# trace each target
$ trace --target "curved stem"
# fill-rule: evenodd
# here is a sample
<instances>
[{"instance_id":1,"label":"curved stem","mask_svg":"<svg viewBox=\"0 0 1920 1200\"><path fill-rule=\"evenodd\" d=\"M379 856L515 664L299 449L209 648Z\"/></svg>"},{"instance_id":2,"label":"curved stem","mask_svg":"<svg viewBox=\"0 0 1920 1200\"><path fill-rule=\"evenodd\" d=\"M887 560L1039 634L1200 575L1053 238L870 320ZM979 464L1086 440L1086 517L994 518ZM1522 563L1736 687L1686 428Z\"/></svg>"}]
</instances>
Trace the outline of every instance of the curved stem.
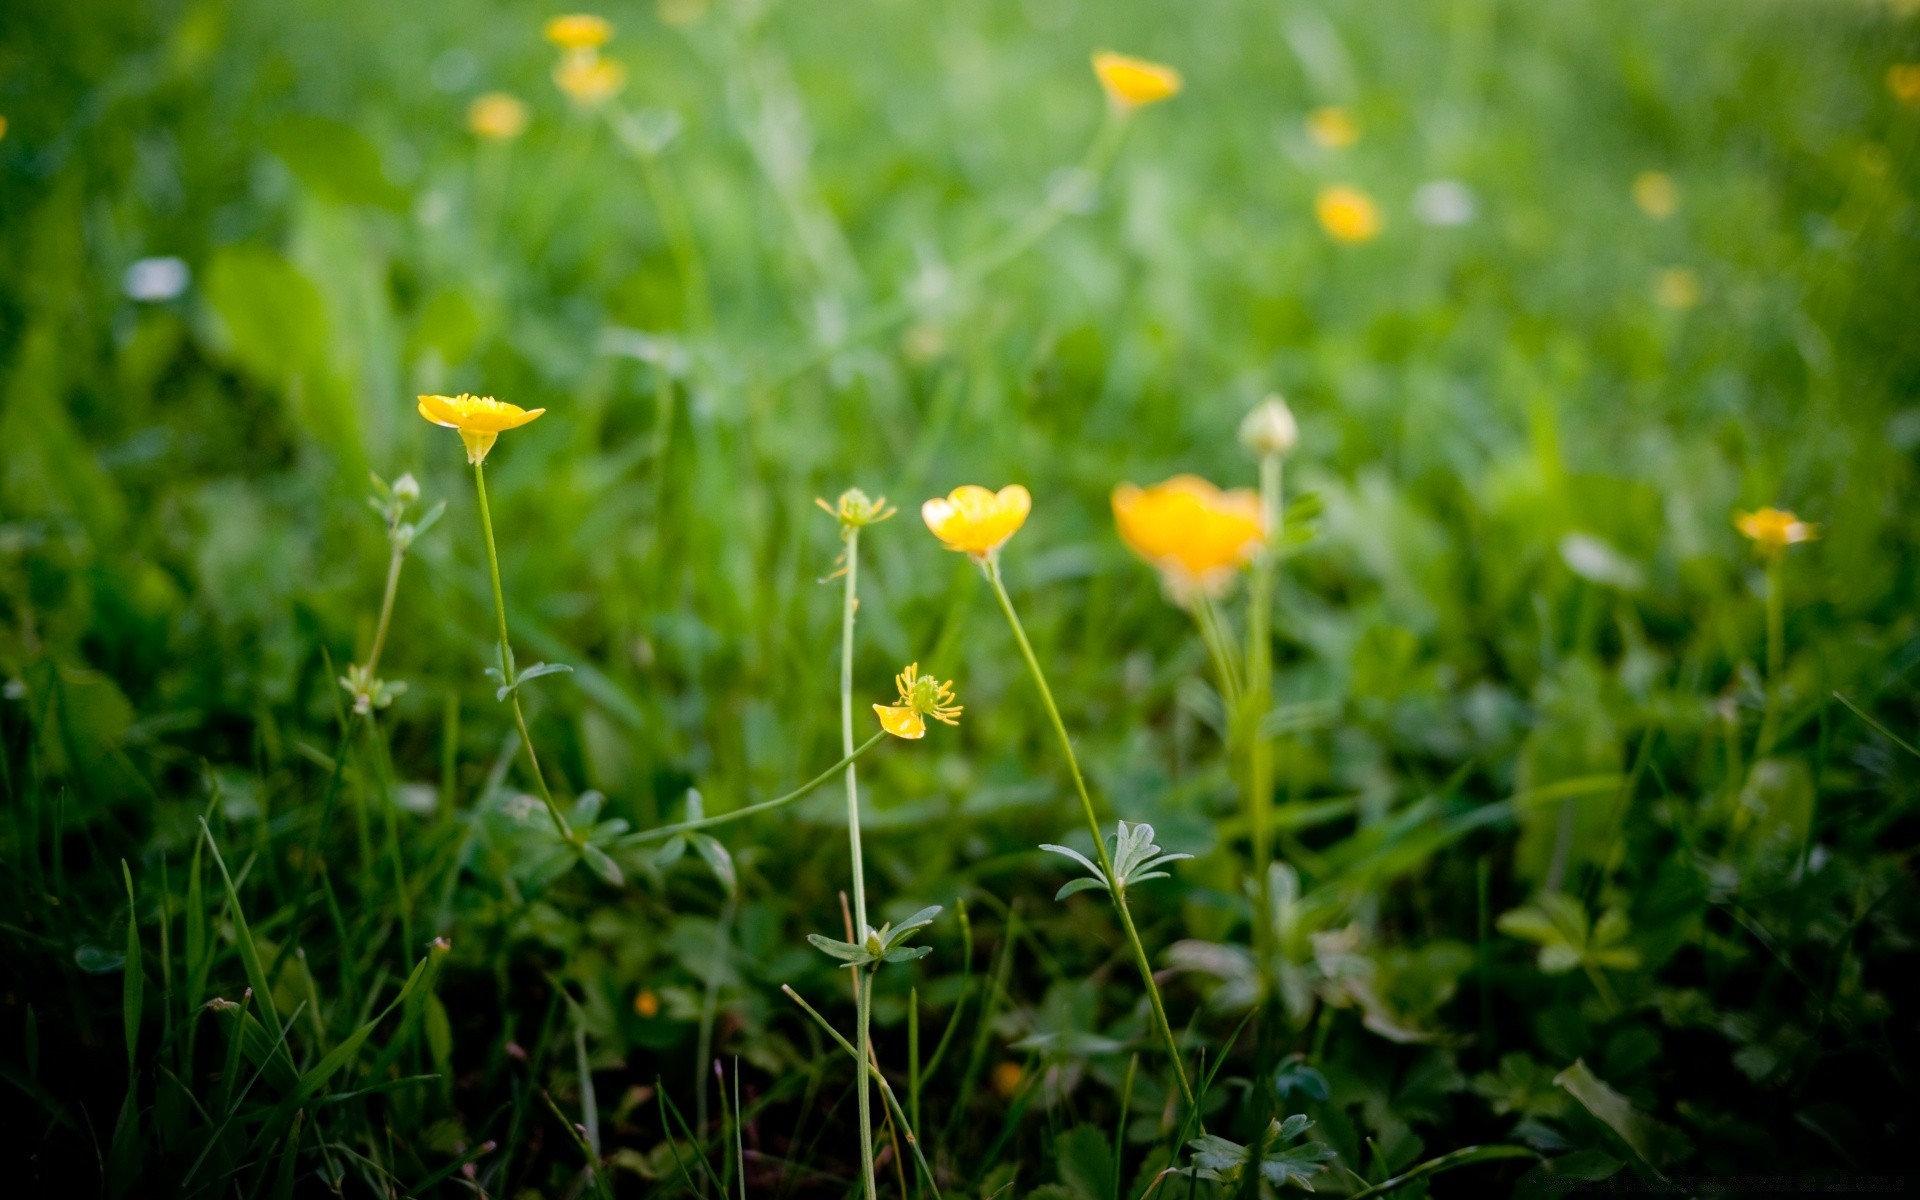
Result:
<instances>
[{"instance_id":1,"label":"curved stem","mask_svg":"<svg viewBox=\"0 0 1920 1200\"><path fill-rule=\"evenodd\" d=\"M1105 878L1117 884L1109 891L1144 985L1156 1023L1171 1060L1183 1100L1195 1112L1195 1098L1174 1033L1171 1028L1149 960L1125 900L1124 887L1120 886L1071 740L1043 672L1001 578L997 552L984 559L985 571L1035 683L1067 762L1093 841L1094 849Z\"/></svg>"},{"instance_id":2,"label":"curved stem","mask_svg":"<svg viewBox=\"0 0 1920 1200\"><path fill-rule=\"evenodd\" d=\"M405 550L396 540L392 546L383 597L372 644L365 670L370 679L375 675L389 629L394 608Z\"/></svg>"},{"instance_id":3,"label":"curved stem","mask_svg":"<svg viewBox=\"0 0 1920 1200\"><path fill-rule=\"evenodd\" d=\"M863 944L869 927L864 889L864 871L856 768L853 762L852 685L855 619L858 605L859 525L849 523L845 528L845 558L840 676L840 692L843 751L847 758L845 777L853 899L855 914L854 941ZM867 1200L876 1200L877 1192L869 1081L865 1072L860 1070L857 1085L864 1188ZM857 1041L859 1062L868 1063L870 1040L871 971L861 969L857 981Z\"/></svg>"},{"instance_id":4,"label":"curved stem","mask_svg":"<svg viewBox=\"0 0 1920 1200\"><path fill-rule=\"evenodd\" d=\"M516 679L500 573L482 465L474 462L474 475L498 625L502 686L511 688ZM568 842L575 842L575 835L560 810L545 780L516 691L508 694L518 731L542 799L561 837Z\"/></svg>"},{"instance_id":5,"label":"curved stem","mask_svg":"<svg viewBox=\"0 0 1920 1200\"><path fill-rule=\"evenodd\" d=\"M862 757L887 736L884 731L878 731L853 751L799 787L781 796L726 813L668 825L623 836L616 843L623 846L643 843L676 834L725 824L786 805L804 797L840 773L848 766Z\"/></svg>"}]
</instances>

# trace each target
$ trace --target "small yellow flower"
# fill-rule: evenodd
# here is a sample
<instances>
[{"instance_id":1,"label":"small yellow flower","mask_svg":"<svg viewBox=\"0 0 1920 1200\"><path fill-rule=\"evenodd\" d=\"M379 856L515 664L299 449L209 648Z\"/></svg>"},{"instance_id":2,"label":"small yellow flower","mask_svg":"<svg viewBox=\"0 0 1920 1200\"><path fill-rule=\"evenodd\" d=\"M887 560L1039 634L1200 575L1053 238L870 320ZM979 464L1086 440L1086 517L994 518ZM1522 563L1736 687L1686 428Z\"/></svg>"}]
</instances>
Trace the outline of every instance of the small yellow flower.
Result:
<instances>
[{"instance_id":1,"label":"small yellow flower","mask_svg":"<svg viewBox=\"0 0 1920 1200\"><path fill-rule=\"evenodd\" d=\"M992 554L1022 527L1031 509L1031 494L1021 485L1013 484L994 492L976 485L967 485L954 489L947 497L928 499L922 506L922 516L928 527L949 549L983 559Z\"/></svg>"},{"instance_id":2,"label":"small yellow flower","mask_svg":"<svg viewBox=\"0 0 1920 1200\"><path fill-rule=\"evenodd\" d=\"M1739 532L1755 542L1763 552L1774 554L1782 552L1787 546L1817 539L1820 535L1819 526L1799 520L1792 512L1769 507L1765 507L1753 512L1736 511L1734 523Z\"/></svg>"},{"instance_id":3,"label":"small yellow flower","mask_svg":"<svg viewBox=\"0 0 1920 1200\"><path fill-rule=\"evenodd\" d=\"M1329 106L1313 109L1306 118L1305 124L1308 135L1319 146L1330 149L1343 149L1356 143L1360 136L1359 127L1349 112L1345 108Z\"/></svg>"},{"instance_id":4,"label":"small yellow flower","mask_svg":"<svg viewBox=\"0 0 1920 1200\"><path fill-rule=\"evenodd\" d=\"M1889 91L1901 103L1920 109L1920 62L1891 65L1887 71L1886 78Z\"/></svg>"},{"instance_id":5,"label":"small yellow flower","mask_svg":"<svg viewBox=\"0 0 1920 1200\"><path fill-rule=\"evenodd\" d=\"M635 996L633 1006L635 1013L641 1018L651 1020L659 1014L661 1006L658 996L651 989L642 989Z\"/></svg>"},{"instance_id":6,"label":"small yellow flower","mask_svg":"<svg viewBox=\"0 0 1920 1200\"><path fill-rule=\"evenodd\" d=\"M1123 113L1173 97L1183 89L1182 75L1174 68L1147 60L1102 50L1092 56L1093 69L1114 108Z\"/></svg>"},{"instance_id":7,"label":"small yellow flower","mask_svg":"<svg viewBox=\"0 0 1920 1200\"><path fill-rule=\"evenodd\" d=\"M1220 596L1231 584L1237 570L1256 555L1267 540L1257 494L1247 488L1224 491L1198 476L1182 475L1144 489L1126 483L1112 492L1112 505L1120 537L1135 552L1160 571L1172 597L1183 604L1199 596Z\"/></svg>"},{"instance_id":8,"label":"small yellow flower","mask_svg":"<svg viewBox=\"0 0 1920 1200\"><path fill-rule=\"evenodd\" d=\"M463 393L457 396L423 395L418 396L418 411L429 422L457 430L466 446L469 462L477 466L483 462L500 433L529 423L544 413L544 409L527 410L491 397L478 397Z\"/></svg>"},{"instance_id":9,"label":"small yellow flower","mask_svg":"<svg viewBox=\"0 0 1920 1200\"><path fill-rule=\"evenodd\" d=\"M991 1074L992 1084L996 1093L1004 1099L1012 1099L1018 1092L1025 1079L1025 1072L1020 1064L1010 1061L1003 1061L995 1065Z\"/></svg>"},{"instance_id":10,"label":"small yellow flower","mask_svg":"<svg viewBox=\"0 0 1920 1200\"><path fill-rule=\"evenodd\" d=\"M558 88L578 106L587 109L596 108L619 93L626 84L626 70L619 62L590 51L568 53L554 69L553 78Z\"/></svg>"},{"instance_id":11,"label":"small yellow flower","mask_svg":"<svg viewBox=\"0 0 1920 1200\"><path fill-rule=\"evenodd\" d=\"M546 40L566 52L593 51L603 46L613 37L613 26L605 19L596 15L575 13L555 17L546 22L543 31Z\"/></svg>"},{"instance_id":12,"label":"small yellow flower","mask_svg":"<svg viewBox=\"0 0 1920 1200\"><path fill-rule=\"evenodd\" d=\"M925 718L930 717L950 725L956 725L964 708L952 703L954 696L951 682L942 683L929 676L918 675L917 663L908 665L896 679L900 703L895 706L872 705L883 729L896 737L913 740L923 737L926 731Z\"/></svg>"},{"instance_id":13,"label":"small yellow flower","mask_svg":"<svg viewBox=\"0 0 1920 1200\"><path fill-rule=\"evenodd\" d=\"M1632 183L1631 192L1635 204L1648 216L1658 220L1668 219L1677 211L1680 203L1679 189L1670 176L1662 172L1646 171L1636 175Z\"/></svg>"},{"instance_id":14,"label":"small yellow flower","mask_svg":"<svg viewBox=\"0 0 1920 1200\"><path fill-rule=\"evenodd\" d=\"M529 122L527 105L515 96L500 91L482 95L473 100L467 111L467 122L470 132L485 139L500 141L512 140L523 133Z\"/></svg>"},{"instance_id":15,"label":"small yellow flower","mask_svg":"<svg viewBox=\"0 0 1920 1200\"><path fill-rule=\"evenodd\" d=\"M1687 311L1697 306L1701 302L1703 289L1699 276L1692 270L1685 268L1671 268L1662 271L1656 276L1654 287L1654 299L1660 306L1677 311Z\"/></svg>"},{"instance_id":16,"label":"small yellow flower","mask_svg":"<svg viewBox=\"0 0 1920 1200\"><path fill-rule=\"evenodd\" d=\"M1349 243L1363 243L1376 237L1381 232L1382 222L1377 208L1371 197L1357 188L1345 184L1323 188L1316 197L1316 217L1326 233L1338 241Z\"/></svg>"}]
</instances>

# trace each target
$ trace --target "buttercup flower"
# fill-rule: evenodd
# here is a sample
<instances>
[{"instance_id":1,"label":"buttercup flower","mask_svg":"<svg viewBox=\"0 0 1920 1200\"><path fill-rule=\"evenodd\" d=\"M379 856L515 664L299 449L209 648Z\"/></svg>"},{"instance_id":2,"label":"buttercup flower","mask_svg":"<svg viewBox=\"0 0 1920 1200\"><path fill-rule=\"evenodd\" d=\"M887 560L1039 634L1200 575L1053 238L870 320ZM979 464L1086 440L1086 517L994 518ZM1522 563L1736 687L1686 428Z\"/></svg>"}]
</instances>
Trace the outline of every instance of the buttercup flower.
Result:
<instances>
[{"instance_id":1,"label":"buttercup flower","mask_svg":"<svg viewBox=\"0 0 1920 1200\"><path fill-rule=\"evenodd\" d=\"M635 1013L641 1018L651 1020L659 1014L661 1006L658 996L650 989L643 989L635 994L633 1006Z\"/></svg>"},{"instance_id":2,"label":"buttercup flower","mask_svg":"<svg viewBox=\"0 0 1920 1200\"><path fill-rule=\"evenodd\" d=\"M816 504L839 521L844 531L885 521L894 515L898 510L888 505L885 497L869 498L861 489L853 488L842 493L836 504L830 505L824 499L816 498Z\"/></svg>"},{"instance_id":3,"label":"buttercup flower","mask_svg":"<svg viewBox=\"0 0 1920 1200\"><path fill-rule=\"evenodd\" d=\"M1092 60L1094 71L1110 102L1118 111L1125 112L1173 97L1183 89L1182 75L1172 67L1117 53L1102 51L1094 54Z\"/></svg>"},{"instance_id":4,"label":"buttercup flower","mask_svg":"<svg viewBox=\"0 0 1920 1200\"><path fill-rule=\"evenodd\" d=\"M942 683L929 676L918 675L917 663L908 665L896 679L900 703L895 706L872 705L884 730L897 737L910 740L922 738L926 732L925 718L930 717L950 725L956 725L963 708L952 703L954 698L951 682Z\"/></svg>"},{"instance_id":5,"label":"buttercup flower","mask_svg":"<svg viewBox=\"0 0 1920 1200\"><path fill-rule=\"evenodd\" d=\"M1222 490L1198 476L1180 475L1145 489L1124 483L1112 491L1112 504L1119 533L1128 546L1160 571L1173 598L1182 603L1203 595L1217 596L1230 586L1236 571L1256 555L1266 541L1258 494L1248 489Z\"/></svg>"},{"instance_id":6,"label":"buttercup flower","mask_svg":"<svg viewBox=\"0 0 1920 1200\"><path fill-rule=\"evenodd\" d=\"M1316 216L1323 229L1336 240L1349 243L1367 242L1377 236L1383 225L1375 203L1365 192L1348 185L1337 185L1321 189L1316 198Z\"/></svg>"},{"instance_id":7,"label":"buttercup flower","mask_svg":"<svg viewBox=\"0 0 1920 1200\"><path fill-rule=\"evenodd\" d=\"M1032 498L1025 487L1014 483L995 492L976 485L967 485L954 489L947 497L929 499L922 506L922 516L928 527L949 549L983 559L992 554L1021 528L1030 512Z\"/></svg>"},{"instance_id":8,"label":"buttercup flower","mask_svg":"<svg viewBox=\"0 0 1920 1200\"><path fill-rule=\"evenodd\" d=\"M1778 554L1790 545L1817 539L1820 533L1818 526L1798 519L1792 512L1769 507L1765 507L1753 512L1735 512L1734 523L1739 532L1755 542L1763 552Z\"/></svg>"},{"instance_id":9,"label":"buttercup flower","mask_svg":"<svg viewBox=\"0 0 1920 1200\"><path fill-rule=\"evenodd\" d=\"M589 109L596 107L618 94L625 86L626 70L619 62L589 51L567 54L553 70L555 85L578 106Z\"/></svg>"},{"instance_id":10,"label":"buttercup flower","mask_svg":"<svg viewBox=\"0 0 1920 1200\"><path fill-rule=\"evenodd\" d=\"M524 132L529 120L526 105L515 96L499 91L478 96L470 105L467 112L468 129L478 137L499 141L512 140Z\"/></svg>"},{"instance_id":11,"label":"buttercup flower","mask_svg":"<svg viewBox=\"0 0 1920 1200\"><path fill-rule=\"evenodd\" d=\"M544 413L544 409L527 410L491 397L478 397L463 393L457 396L423 395L418 396L418 411L429 422L457 430L466 446L469 462L477 466L483 462L501 432L527 424Z\"/></svg>"},{"instance_id":12,"label":"buttercup flower","mask_svg":"<svg viewBox=\"0 0 1920 1200\"><path fill-rule=\"evenodd\" d=\"M1292 453L1298 442L1299 434L1297 422L1282 396L1275 392L1247 414L1239 428L1238 435L1241 444L1255 455L1263 457L1270 455L1284 457Z\"/></svg>"},{"instance_id":13,"label":"buttercup flower","mask_svg":"<svg viewBox=\"0 0 1920 1200\"><path fill-rule=\"evenodd\" d=\"M1631 189L1634 202L1647 216L1663 220L1673 215L1679 207L1680 197L1678 188L1670 176L1661 172L1647 171L1639 174L1634 178Z\"/></svg>"},{"instance_id":14,"label":"buttercup flower","mask_svg":"<svg viewBox=\"0 0 1920 1200\"><path fill-rule=\"evenodd\" d=\"M544 26L543 32L546 39L561 50L571 52L596 50L607 43L613 35L613 27L605 18L589 14L569 14L551 18Z\"/></svg>"},{"instance_id":15,"label":"buttercup flower","mask_svg":"<svg viewBox=\"0 0 1920 1200\"><path fill-rule=\"evenodd\" d=\"M1343 108L1330 106L1313 109L1307 116L1305 124L1309 137L1319 146L1330 149L1341 149L1352 145L1359 139L1359 128L1350 113Z\"/></svg>"}]
</instances>

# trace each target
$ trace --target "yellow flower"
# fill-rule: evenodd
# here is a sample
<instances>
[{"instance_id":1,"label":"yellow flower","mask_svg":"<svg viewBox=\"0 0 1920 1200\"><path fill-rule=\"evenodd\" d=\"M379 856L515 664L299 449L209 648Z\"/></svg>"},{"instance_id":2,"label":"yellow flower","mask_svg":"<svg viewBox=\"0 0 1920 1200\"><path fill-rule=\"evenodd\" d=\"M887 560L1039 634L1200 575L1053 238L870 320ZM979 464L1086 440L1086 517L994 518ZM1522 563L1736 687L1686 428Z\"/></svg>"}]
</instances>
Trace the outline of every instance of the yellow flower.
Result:
<instances>
[{"instance_id":1,"label":"yellow flower","mask_svg":"<svg viewBox=\"0 0 1920 1200\"><path fill-rule=\"evenodd\" d=\"M1025 487L1014 483L995 492L976 485L965 485L955 489L945 498L928 499L922 506L922 516L929 529L950 549L983 559L992 554L1022 527L1030 511L1032 498Z\"/></svg>"},{"instance_id":2,"label":"yellow flower","mask_svg":"<svg viewBox=\"0 0 1920 1200\"><path fill-rule=\"evenodd\" d=\"M1635 204L1648 216L1661 220L1671 217L1678 209L1680 202L1679 190L1671 177L1661 172L1648 171L1639 173L1633 180L1631 190Z\"/></svg>"},{"instance_id":3,"label":"yellow flower","mask_svg":"<svg viewBox=\"0 0 1920 1200\"><path fill-rule=\"evenodd\" d=\"M1323 188L1316 197L1316 216L1323 229L1336 240L1349 243L1368 242L1380 233L1382 222L1374 201L1364 192L1347 184Z\"/></svg>"},{"instance_id":4,"label":"yellow flower","mask_svg":"<svg viewBox=\"0 0 1920 1200\"><path fill-rule=\"evenodd\" d=\"M574 52L596 50L607 43L613 35L613 27L605 18L589 14L570 14L555 17L546 22L543 31L545 38L563 51Z\"/></svg>"},{"instance_id":5,"label":"yellow flower","mask_svg":"<svg viewBox=\"0 0 1920 1200\"><path fill-rule=\"evenodd\" d=\"M1112 504L1119 533L1129 547L1160 571L1174 600L1183 603L1202 595L1218 596L1230 586L1236 571L1256 555L1266 541L1258 494L1248 489L1222 490L1198 476L1181 475L1144 489L1125 483L1113 489Z\"/></svg>"},{"instance_id":6,"label":"yellow flower","mask_svg":"<svg viewBox=\"0 0 1920 1200\"><path fill-rule=\"evenodd\" d=\"M568 53L554 69L553 78L557 86L577 105L583 108L594 108L616 95L625 87L626 69L618 62L589 51Z\"/></svg>"},{"instance_id":7,"label":"yellow flower","mask_svg":"<svg viewBox=\"0 0 1920 1200\"><path fill-rule=\"evenodd\" d=\"M930 676L918 675L917 663L908 665L896 679L900 703L896 706L872 705L883 729L894 736L911 740L922 738L926 730L924 717L930 717L950 725L957 725L963 707L952 704L954 697L951 682L941 683Z\"/></svg>"},{"instance_id":8,"label":"yellow flower","mask_svg":"<svg viewBox=\"0 0 1920 1200\"><path fill-rule=\"evenodd\" d=\"M423 395L418 396L418 411L429 422L457 430L466 446L469 462L477 466L483 462L501 432L527 424L544 413L544 409L527 410L491 397L478 397L463 393L457 396Z\"/></svg>"},{"instance_id":9,"label":"yellow flower","mask_svg":"<svg viewBox=\"0 0 1920 1200\"><path fill-rule=\"evenodd\" d=\"M1330 106L1313 109L1304 121L1309 137L1319 146L1330 149L1341 149L1353 145L1359 139L1359 127L1349 112L1343 108Z\"/></svg>"},{"instance_id":10,"label":"yellow flower","mask_svg":"<svg viewBox=\"0 0 1920 1200\"><path fill-rule=\"evenodd\" d=\"M4 115L0 115L0 140L4 140L9 127L8 119Z\"/></svg>"},{"instance_id":11,"label":"yellow flower","mask_svg":"<svg viewBox=\"0 0 1920 1200\"><path fill-rule=\"evenodd\" d=\"M470 105L467 114L468 129L476 135L491 140L503 141L517 138L526 129L529 119L527 106L515 96L499 91L478 96Z\"/></svg>"},{"instance_id":12,"label":"yellow flower","mask_svg":"<svg viewBox=\"0 0 1920 1200\"><path fill-rule=\"evenodd\" d=\"M1920 107L1920 63L1894 64L1888 68L1886 76L1889 91L1900 102L1910 106Z\"/></svg>"},{"instance_id":13,"label":"yellow flower","mask_svg":"<svg viewBox=\"0 0 1920 1200\"><path fill-rule=\"evenodd\" d=\"M642 989L636 994L633 1004L634 1011L640 1018L651 1020L659 1014L661 1006L658 996L651 989Z\"/></svg>"},{"instance_id":14,"label":"yellow flower","mask_svg":"<svg viewBox=\"0 0 1920 1200\"><path fill-rule=\"evenodd\" d=\"M1819 526L1799 520L1792 512L1769 507L1765 507L1753 512L1735 512L1734 523L1739 532L1751 539L1766 553L1780 553L1790 545L1817 539L1820 534Z\"/></svg>"},{"instance_id":15,"label":"yellow flower","mask_svg":"<svg viewBox=\"0 0 1920 1200\"><path fill-rule=\"evenodd\" d=\"M1122 113L1173 97L1183 89L1182 75L1172 67L1142 59L1102 50L1092 56L1093 69L1114 108Z\"/></svg>"},{"instance_id":16,"label":"yellow flower","mask_svg":"<svg viewBox=\"0 0 1920 1200\"><path fill-rule=\"evenodd\" d=\"M1671 268L1660 272L1656 277L1654 287L1654 299L1660 306L1677 311L1686 311L1698 305L1702 297L1702 285L1698 275L1694 271L1684 268Z\"/></svg>"},{"instance_id":17,"label":"yellow flower","mask_svg":"<svg viewBox=\"0 0 1920 1200\"><path fill-rule=\"evenodd\" d=\"M1025 1079L1025 1072L1020 1064L1012 1061L1002 1061L993 1068L991 1078L994 1089L1003 1099L1010 1099L1017 1094Z\"/></svg>"}]
</instances>

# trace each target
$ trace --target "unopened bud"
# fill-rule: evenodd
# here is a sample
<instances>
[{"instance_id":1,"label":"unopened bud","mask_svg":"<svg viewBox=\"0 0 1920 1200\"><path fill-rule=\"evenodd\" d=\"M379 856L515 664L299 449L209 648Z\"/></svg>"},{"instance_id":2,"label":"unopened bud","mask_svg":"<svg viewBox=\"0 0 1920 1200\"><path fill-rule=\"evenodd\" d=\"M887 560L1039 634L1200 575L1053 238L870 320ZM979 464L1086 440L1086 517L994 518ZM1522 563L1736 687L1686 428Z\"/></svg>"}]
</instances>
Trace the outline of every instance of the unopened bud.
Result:
<instances>
[{"instance_id":1,"label":"unopened bud","mask_svg":"<svg viewBox=\"0 0 1920 1200\"><path fill-rule=\"evenodd\" d=\"M1299 435L1297 422L1283 398L1277 392L1250 411L1240 426L1239 439L1244 447L1260 457L1289 455L1297 446Z\"/></svg>"},{"instance_id":2,"label":"unopened bud","mask_svg":"<svg viewBox=\"0 0 1920 1200\"><path fill-rule=\"evenodd\" d=\"M410 473L405 473L393 483L391 490L395 499L405 504L410 504L418 500L421 494L420 487L417 481Z\"/></svg>"},{"instance_id":3,"label":"unopened bud","mask_svg":"<svg viewBox=\"0 0 1920 1200\"><path fill-rule=\"evenodd\" d=\"M884 951L885 944L877 930L868 928L864 942L864 948L869 954L878 955Z\"/></svg>"}]
</instances>

